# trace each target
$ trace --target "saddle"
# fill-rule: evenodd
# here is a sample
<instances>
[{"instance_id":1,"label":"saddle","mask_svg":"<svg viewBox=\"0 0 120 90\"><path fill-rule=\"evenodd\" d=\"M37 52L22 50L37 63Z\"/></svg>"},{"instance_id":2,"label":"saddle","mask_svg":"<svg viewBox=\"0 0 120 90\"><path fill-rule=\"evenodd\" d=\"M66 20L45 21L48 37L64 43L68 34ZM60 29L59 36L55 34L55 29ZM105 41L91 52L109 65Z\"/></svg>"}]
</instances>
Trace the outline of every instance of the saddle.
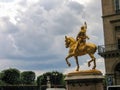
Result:
<instances>
[{"instance_id":1,"label":"saddle","mask_svg":"<svg viewBox=\"0 0 120 90\"><path fill-rule=\"evenodd\" d=\"M77 54L79 52L84 52L85 51L85 47L86 45L83 41L82 43L78 42L78 45L76 49Z\"/></svg>"}]
</instances>

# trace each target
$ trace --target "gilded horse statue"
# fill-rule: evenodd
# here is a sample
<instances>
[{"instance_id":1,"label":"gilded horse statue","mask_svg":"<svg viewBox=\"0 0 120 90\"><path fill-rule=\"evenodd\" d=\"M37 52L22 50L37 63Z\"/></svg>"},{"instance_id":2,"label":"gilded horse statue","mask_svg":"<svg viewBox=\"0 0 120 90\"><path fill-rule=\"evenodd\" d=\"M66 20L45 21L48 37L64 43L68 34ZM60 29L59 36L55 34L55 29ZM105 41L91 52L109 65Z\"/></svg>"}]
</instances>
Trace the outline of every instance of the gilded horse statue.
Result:
<instances>
[{"instance_id":1,"label":"gilded horse statue","mask_svg":"<svg viewBox=\"0 0 120 90\"><path fill-rule=\"evenodd\" d=\"M84 43L86 44L79 43L77 50L75 52L75 47L77 43L77 42L73 37L69 37L65 36L65 42L66 48L69 48L69 52L66 58L65 57L66 62L69 67L71 66L70 62L68 60L69 58L74 57L76 61L77 66L76 71L79 71L79 67L78 56L81 56L87 54L90 56L91 60L89 61L88 62L88 67L90 67L92 61L94 65L92 69L95 69L96 67L96 57L95 59L94 55L97 49L97 46L95 44L91 43Z\"/></svg>"}]
</instances>

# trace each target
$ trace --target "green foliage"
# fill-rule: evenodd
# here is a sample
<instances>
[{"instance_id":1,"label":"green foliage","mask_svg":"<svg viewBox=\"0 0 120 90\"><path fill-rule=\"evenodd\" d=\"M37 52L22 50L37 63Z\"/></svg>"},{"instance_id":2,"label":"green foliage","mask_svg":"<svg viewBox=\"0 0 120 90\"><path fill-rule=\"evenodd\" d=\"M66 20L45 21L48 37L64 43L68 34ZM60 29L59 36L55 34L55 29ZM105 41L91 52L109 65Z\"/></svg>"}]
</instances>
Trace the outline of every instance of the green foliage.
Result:
<instances>
[{"instance_id":1,"label":"green foliage","mask_svg":"<svg viewBox=\"0 0 120 90\"><path fill-rule=\"evenodd\" d=\"M10 69L12 68L4 70L1 72L1 79L4 83L11 84L18 84L20 80L20 71L16 69Z\"/></svg>"},{"instance_id":2,"label":"green foliage","mask_svg":"<svg viewBox=\"0 0 120 90\"><path fill-rule=\"evenodd\" d=\"M35 73L31 71L25 71L21 73L21 83L24 84L30 84L28 85L34 84L35 80Z\"/></svg>"},{"instance_id":3,"label":"green foliage","mask_svg":"<svg viewBox=\"0 0 120 90\"><path fill-rule=\"evenodd\" d=\"M38 78L37 76L37 81L38 85L47 85L47 80L48 82L47 78L49 77L50 81L52 86L54 87L58 85L64 86L65 85L64 76L62 73L55 71L51 72L47 72L42 75L41 74Z\"/></svg>"},{"instance_id":4,"label":"green foliage","mask_svg":"<svg viewBox=\"0 0 120 90\"><path fill-rule=\"evenodd\" d=\"M61 85L62 84L63 74L58 72L52 72L51 84L52 83L54 85Z\"/></svg>"},{"instance_id":5,"label":"green foliage","mask_svg":"<svg viewBox=\"0 0 120 90\"><path fill-rule=\"evenodd\" d=\"M39 76L39 78L38 76L36 81L35 83L35 78L36 76L34 72L32 71L25 71L21 73L20 72L19 70L10 68L10 69L3 70L0 74L0 85L22 85L20 84L29 85L36 85L36 84L37 81L37 85L39 86L43 85L47 85L48 78L48 76L51 83L52 87L54 87L58 85L64 86L65 85L65 81L64 80L65 76L61 73L56 71L51 72L47 72L42 75ZM45 88L46 88L46 86L42 87Z\"/></svg>"}]
</instances>

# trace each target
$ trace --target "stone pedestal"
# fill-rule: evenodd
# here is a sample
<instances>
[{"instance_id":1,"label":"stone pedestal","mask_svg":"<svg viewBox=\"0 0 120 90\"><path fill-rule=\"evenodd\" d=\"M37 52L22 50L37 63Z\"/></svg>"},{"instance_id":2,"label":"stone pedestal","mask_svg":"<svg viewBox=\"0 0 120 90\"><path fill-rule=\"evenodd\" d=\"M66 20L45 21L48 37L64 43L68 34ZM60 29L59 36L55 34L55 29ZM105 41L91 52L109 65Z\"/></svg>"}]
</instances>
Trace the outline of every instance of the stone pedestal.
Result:
<instances>
[{"instance_id":1,"label":"stone pedestal","mask_svg":"<svg viewBox=\"0 0 120 90\"><path fill-rule=\"evenodd\" d=\"M72 72L67 74L65 79L66 83L66 86L67 90L103 90L103 80L104 78L102 74L99 70L87 70L85 71L80 71Z\"/></svg>"}]
</instances>

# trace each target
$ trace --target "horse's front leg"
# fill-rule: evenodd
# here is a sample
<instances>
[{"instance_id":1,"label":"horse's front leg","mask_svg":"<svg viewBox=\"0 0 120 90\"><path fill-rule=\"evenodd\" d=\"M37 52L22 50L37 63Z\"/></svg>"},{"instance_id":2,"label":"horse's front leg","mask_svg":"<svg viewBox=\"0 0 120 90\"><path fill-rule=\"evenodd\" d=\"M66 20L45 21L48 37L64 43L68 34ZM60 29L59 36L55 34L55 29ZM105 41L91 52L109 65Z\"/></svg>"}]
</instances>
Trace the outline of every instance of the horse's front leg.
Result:
<instances>
[{"instance_id":1,"label":"horse's front leg","mask_svg":"<svg viewBox=\"0 0 120 90\"><path fill-rule=\"evenodd\" d=\"M77 67L76 71L79 71L79 65L78 58L79 57L75 56L74 57L76 61Z\"/></svg>"},{"instance_id":2,"label":"horse's front leg","mask_svg":"<svg viewBox=\"0 0 120 90\"><path fill-rule=\"evenodd\" d=\"M72 57L73 55L74 54L69 54L65 59L68 66L70 67L71 65L69 61L68 63L68 58Z\"/></svg>"}]
</instances>

